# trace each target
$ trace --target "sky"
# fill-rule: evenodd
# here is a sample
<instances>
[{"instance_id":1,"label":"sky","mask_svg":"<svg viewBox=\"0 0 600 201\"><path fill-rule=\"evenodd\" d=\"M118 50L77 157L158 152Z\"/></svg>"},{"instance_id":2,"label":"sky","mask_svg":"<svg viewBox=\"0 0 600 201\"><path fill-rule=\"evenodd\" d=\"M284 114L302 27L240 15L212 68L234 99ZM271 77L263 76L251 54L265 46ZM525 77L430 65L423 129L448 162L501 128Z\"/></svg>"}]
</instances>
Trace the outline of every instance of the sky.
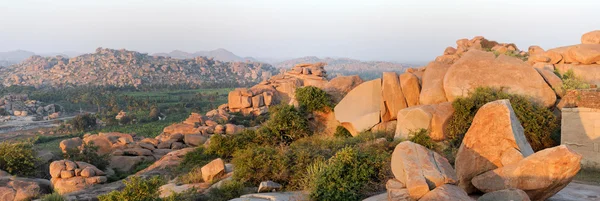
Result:
<instances>
[{"instance_id":1,"label":"sky","mask_svg":"<svg viewBox=\"0 0 600 201\"><path fill-rule=\"evenodd\" d=\"M168 52L176 49L191 52L224 48L238 55L262 58L290 58L306 56L333 57L346 57L364 60L379 60L403 62L429 62L442 53L447 46L456 46L455 41L461 38L470 38L480 35L492 40L514 43L523 50L532 45L539 45L545 49L579 43L582 33L600 29L600 0L500 0L363 0L171 0L0 0L0 51L27 50L38 53L71 51L80 52L92 52L98 47L133 50L147 53Z\"/></svg>"}]
</instances>

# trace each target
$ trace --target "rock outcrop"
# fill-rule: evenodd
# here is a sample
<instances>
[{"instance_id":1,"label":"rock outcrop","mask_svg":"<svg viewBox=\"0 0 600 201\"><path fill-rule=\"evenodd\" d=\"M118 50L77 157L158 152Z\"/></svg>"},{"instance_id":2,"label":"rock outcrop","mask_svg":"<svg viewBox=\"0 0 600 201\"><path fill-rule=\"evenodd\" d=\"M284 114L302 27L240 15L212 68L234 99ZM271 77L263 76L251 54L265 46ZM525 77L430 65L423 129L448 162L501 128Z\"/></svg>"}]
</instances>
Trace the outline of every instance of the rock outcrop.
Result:
<instances>
[{"instance_id":1,"label":"rock outcrop","mask_svg":"<svg viewBox=\"0 0 600 201\"><path fill-rule=\"evenodd\" d=\"M423 75L420 96L419 100L422 105L438 104L439 103L447 102L447 100L444 89L444 77L450 66L449 64L434 61L430 63L426 66L425 71Z\"/></svg>"},{"instance_id":2,"label":"rock outcrop","mask_svg":"<svg viewBox=\"0 0 600 201\"><path fill-rule=\"evenodd\" d=\"M515 114L509 101L507 100L499 100L485 104L479 109L472 122L471 126L465 135L457 154L455 164L460 187L464 188L469 194L478 191L472 184L471 180L478 175L494 169L517 163L524 158L532 154L533 151L524 134L524 130Z\"/></svg>"},{"instance_id":3,"label":"rock outcrop","mask_svg":"<svg viewBox=\"0 0 600 201\"><path fill-rule=\"evenodd\" d=\"M451 102L442 103L433 105L422 105L410 107L403 109L398 112L398 120L394 138L399 139L408 139L412 136L409 135L411 131L417 131L420 129L424 129L430 131L429 135L433 140L440 141L446 139L447 133L446 128L454 111Z\"/></svg>"},{"instance_id":4,"label":"rock outcrop","mask_svg":"<svg viewBox=\"0 0 600 201\"><path fill-rule=\"evenodd\" d=\"M52 192L51 184L50 181L43 179L32 179L28 178L14 177L9 175L1 176L0 174L0 200L5 201L11 201L32 200L38 198L45 194L48 194Z\"/></svg>"},{"instance_id":5,"label":"rock outcrop","mask_svg":"<svg viewBox=\"0 0 600 201\"><path fill-rule=\"evenodd\" d=\"M380 122L381 106L382 102L381 89L381 79L376 79L371 81L365 82L355 88L346 95L336 106L334 110L337 120L354 136L363 131L368 130Z\"/></svg>"},{"instance_id":6,"label":"rock outcrop","mask_svg":"<svg viewBox=\"0 0 600 201\"><path fill-rule=\"evenodd\" d=\"M382 76L382 82L381 86L382 90L382 99L383 103L381 103L381 121L386 122L396 120L399 109L400 110L407 107L406 100L403 93L400 82L399 77L395 72L384 72Z\"/></svg>"},{"instance_id":7,"label":"rock outcrop","mask_svg":"<svg viewBox=\"0 0 600 201\"><path fill-rule=\"evenodd\" d=\"M51 181L55 191L62 194L79 191L84 189L89 188L94 185L99 184L105 183L107 180L106 174L104 172L92 165L84 162L79 161L75 162L67 160L62 160L58 161L55 161L50 164L50 172L52 177Z\"/></svg>"}]
</instances>

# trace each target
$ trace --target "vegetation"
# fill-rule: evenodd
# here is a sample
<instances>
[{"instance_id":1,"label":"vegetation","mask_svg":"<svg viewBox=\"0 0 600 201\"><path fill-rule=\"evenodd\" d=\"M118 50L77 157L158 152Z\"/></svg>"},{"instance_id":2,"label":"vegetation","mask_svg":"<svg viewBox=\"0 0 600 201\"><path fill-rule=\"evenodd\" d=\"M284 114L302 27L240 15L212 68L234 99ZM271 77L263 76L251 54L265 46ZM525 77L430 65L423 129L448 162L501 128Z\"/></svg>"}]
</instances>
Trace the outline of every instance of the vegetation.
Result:
<instances>
[{"instance_id":1,"label":"vegetation","mask_svg":"<svg viewBox=\"0 0 600 201\"><path fill-rule=\"evenodd\" d=\"M315 200L359 200L364 197L367 192L374 190L370 184L382 183L386 178L386 171L389 171L389 153L374 149L359 150L359 148L347 147L337 152L334 157L330 158L326 163L318 163L310 169L311 176L309 188L311 192L311 198Z\"/></svg>"},{"instance_id":2,"label":"vegetation","mask_svg":"<svg viewBox=\"0 0 600 201\"><path fill-rule=\"evenodd\" d=\"M179 177L179 181L186 183L199 183L203 181L201 170L202 167L210 162L217 157L215 155L206 153L205 149L202 147L198 147L192 151L187 153L184 157L183 161L179 164L178 169L179 172L187 172Z\"/></svg>"},{"instance_id":3,"label":"vegetation","mask_svg":"<svg viewBox=\"0 0 600 201\"><path fill-rule=\"evenodd\" d=\"M289 176L287 167L288 163L284 150L269 146L255 146L234 152L232 163L235 168L234 175L234 179L244 182L254 184L258 184L263 181L268 180L284 184L287 183L288 177Z\"/></svg>"},{"instance_id":4,"label":"vegetation","mask_svg":"<svg viewBox=\"0 0 600 201\"><path fill-rule=\"evenodd\" d=\"M308 86L296 89L295 93L295 97L298 102L300 107L307 112L321 111L325 111L331 108L333 108L333 104L329 96L326 92L319 88L312 86Z\"/></svg>"},{"instance_id":5,"label":"vegetation","mask_svg":"<svg viewBox=\"0 0 600 201\"><path fill-rule=\"evenodd\" d=\"M125 185L124 189L120 191L113 191L107 194L98 197L100 201L156 201L161 199L159 197L160 193L159 188L166 183L164 180L157 176L147 179L143 179L139 177L131 177L129 181L123 181Z\"/></svg>"},{"instance_id":6,"label":"vegetation","mask_svg":"<svg viewBox=\"0 0 600 201\"><path fill-rule=\"evenodd\" d=\"M214 188L208 191L208 192L205 197L204 197L198 200L217 201L227 201L232 199L237 198L244 194L244 187L243 183L234 180L232 181L227 181L222 184L220 188Z\"/></svg>"},{"instance_id":7,"label":"vegetation","mask_svg":"<svg viewBox=\"0 0 600 201\"><path fill-rule=\"evenodd\" d=\"M429 131L425 129L417 129L419 130L409 132L409 141L419 144L431 150L437 150L439 149L439 145L434 142L429 135Z\"/></svg>"},{"instance_id":8,"label":"vegetation","mask_svg":"<svg viewBox=\"0 0 600 201\"><path fill-rule=\"evenodd\" d=\"M586 82L582 80L574 74L573 70L569 69L568 71L561 75L561 73L556 69L555 68L555 73L563 82L562 88L565 90L586 89L590 88L590 85Z\"/></svg>"},{"instance_id":9,"label":"vegetation","mask_svg":"<svg viewBox=\"0 0 600 201\"><path fill-rule=\"evenodd\" d=\"M92 129L96 127L96 117L91 114L87 113L86 114L78 115L74 118L69 121L69 122L72 126L74 130L79 131L87 131Z\"/></svg>"},{"instance_id":10,"label":"vegetation","mask_svg":"<svg viewBox=\"0 0 600 201\"><path fill-rule=\"evenodd\" d=\"M54 192L54 193L46 195L41 198L41 201L66 201L66 200L63 196L58 193Z\"/></svg>"},{"instance_id":11,"label":"vegetation","mask_svg":"<svg viewBox=\"0 0 600 201\"><path fill-rule=\"evenodd\" d=\"M269 120L264 123L265 130L262 130L261 135L265 135L270 138L271 138L271 142L278 143L288 144L300 138L309 136L311 133L308 126L308 122L305 115L302 111L297 110L294 106L288 105L277 105L269 109L270 116Z\"/></svg>"},{"instance_id":12,"label":"vegetation","mask_svg":"<svg viewBox=\"0 0 600 201\"><path fill-rule=\"evenodd\" d=\"M336 130L334 134L335 137L352 137L351 133L345 128L342 126L338 126L337 125Z\"/></svg>"},{"instance_id":13,"label":"vegetation","mask_svg":"<svg viewBox=\"0 0 600 201\"><path fill-rule=\"evenodd\" d=\"M506 52L502 53L495 51L492 52L497 56L500 56L498 55L502 54L513 57L520 59L524 61L526 61L528 60L528 56L527 54L521 55L520 52L516 51L508 50Z\"/></svg>"},{"instance_id":14,"label":"vegetation","mask_svg":"<svg viewBox=\"0 0 600 201\"><path fill-rule=\"evenodd\" d=\"M33 149L33 144L30 142L9 142L5 141L0 143L0 162L0 170L6 170L10 175L25 176L30 176L35 174L35 169L36 155Z\"/></svg>"},{"instance_id":15,"label":"vegetation","mask_svg":"<svg viewBox=\"0 0 600 201\"><path fill-rule=\"evenodd\" d=\"M525 135L535 152L536 151L556 145L559 140L559 125L557 119L550 110L532 101L528 98L520 95L510 94L504 92L500 89L486 88L478 88L468 95L470 97L460 98L456 99L453 103L453 107L455 111L447 129L452 146L458 147L462 141L462 139L469 128L475 115L480 107L489 102L502 99L509 99L514 111L525 130Z\"/></svg>"},{"instance_id":16,"label":"vegetation","mask_svg":"<svg viewBox=\"0 0 600 201\"><path fill-rule=\"evenodd\" d=\"M64 158L69 160L76 161L82 161L93 165L104 171L109 164L109 154L102 155L98 154L98 146L93 145L93 142L89 144L84 142L81 149L74 149L66 150L66 153L63 154Z\"/></svg>"}]
</instances>

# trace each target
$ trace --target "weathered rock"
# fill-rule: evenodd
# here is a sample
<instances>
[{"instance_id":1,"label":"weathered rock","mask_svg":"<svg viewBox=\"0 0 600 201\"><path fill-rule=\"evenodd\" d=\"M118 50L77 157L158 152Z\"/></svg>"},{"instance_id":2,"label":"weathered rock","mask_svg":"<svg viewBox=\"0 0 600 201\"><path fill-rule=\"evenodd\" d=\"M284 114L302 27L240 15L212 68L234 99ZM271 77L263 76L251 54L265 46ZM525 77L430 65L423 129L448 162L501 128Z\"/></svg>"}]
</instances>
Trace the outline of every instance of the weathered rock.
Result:
<instances>
[{"instance_id":1,"label":"weathered rock","mask_svg":"<svg viewBox=\"0 0 600 201\"><path fill-rule=\"evenodd\" d=\"M234 90L228 93L228 104L229 108L234 109L243 108L242 105L242 96L240 91L238 90Z\"/></svg>"},{"instance_id":2,"label":"weathered rock","mask_svg":"<svg viewBox=\"0 0 600 201\"><path fill-rule=\"evenodd\" d=\"M252 106L253 108L257 108L261 107L265 105L264 102L264 98L262 94L258 94L260 95L253 96L251 100L252 100Z\"/></svg>"},{"instance_id":3,"label":"weathered rock","mask_svg":"<svg viewBox=\"0 0 600 201\"><path fill-rule=\"evenodd\" d=\"M141 142L137 144L139 145L137 146L139 146L144 149L150 150L151 151L155 149L156 149L155 145L149 143Z\"/></svg>"},{"instance_id":4,"label":"weathered rock","mask_svg":"<svg viewBox=\"0 0 600 201\"><path fill-rule=\"evenodd\" d=\"M396 128L397 126L397 122L396 120L392 120L394 121L382 122L374 126L371 130L373 132L380 132L391 133L395 133Z\"/></svg>"},{"instance_id":5,"label":"weathered rock","mask_svg":"<svg viewBox=\"0 0 600 201\"><path fill-rule=\"evenodd\" d=\"M563 83L561 79L553 72L549 70L536 68L538 72L555 92L559 97L562 97L566 92L566 91L563 87Z\"/></svg>"},{"instance_id":6,"label":"weathered rock","mask_svg":"<svg viewBox=\"0 0 600 201\"><path fill-rule=\"evenodd\" d=\"M358 135L358 133L372 128L372 127L380 122L380 112L382 100L381 99L381 79L376 79L361 84L349 92L336 106L334 110L337 120L354 136Z\"/></svg>"},{"instance_id":7,"label":"weathered rock","mask_svg":"<svg viewBox=\"0 0 600 201\"><path fill-rule=\"evenodd\" d=\"M555 67L562 75L570 70L574 73L576 77L584 81L589 84L594 84L598 86L600 86L600 64L586 65L564 64L559 64L555 65Z\"/></svg>"},{"instance_id":8,"label":"weathered rock","mask_svg":"<svg viewBox=\"0 0 600 201\"><path fill-rule=\"evenodd\" d=\"M401 182L396 179L389 179L386 183L387 196L387 200L394 201L412 201L415 200L411 198L405 185Z\"/></svg>"},{"instance_id":9,"label":"weathered rock","mask_svg":"<svg viewBox=\"0 0 600 201\"><path fill-rule=\"evenodd\" d=\"M453 55L455 54L457 50L453 47L448 47L445 49L443 54L446 55Z\"/></svg>"},{"instance_id":10,"label":"weathered rock","mask_svg":"<svg viewBox=\"0 0 600 201\"><path fill-rule=\"evenodd\" d=\"M50 174L52 178L59 178L62 170L66 169L65 160L58 160L60 161L55 161L50 164L49 169Z\"/></svg>"},{"instance_id":11,"label":"weathered rock","mask_svg":"<svg viewBox=\"0 0 600 201\"><path fill-rule=\"evenodd\" d=\"M5 201L11 201L32 200L40 197L45 194L52 192L51 188L51 184L48 180L40 179L33 179L17 177L0 177L0 200Z\"/></svg>"},{"instance_id":12,"label":"weathered rock","mask_svg":"<svg viewBox=\"0 0 600 201\"><path fill-rule=\"evenodd\" d=\"M186 124L194 126L202 124L204 120L203 119L202 115L201 115L197 113L192 112L190 115L183 123Z\"/></svg>"},{"instance_id":13,"label":"weathered rock","mask_svg":"<svg viewBox=\"0 0 600 201\"><path fill-rule=\"evenodd\" d=\"M204 144L205 141L206 143L207 137L204 136L200 134L187 134L189 135L185 135L185 139L184 140L185 144L187 144L193 146L198 146Z\"/></svg>"},{"instance_id":14,"label":"weathered rock","mask_svg":"<svg viewBox=\"0 0 600 201\"><path fill-rule=\"evenodd\" d=\"M196 149L197 148L185 148L183 149L169 152L157 161L145 169L140 171L135 174L139 176L142 175L172 175L173 171L170 169L177 167L181 162L186 154Z\"/></svg>"},{"instance_id":15,"label":"weathered rock","mask_svg":"<svg viewBox=\"0 0 600 201\"><path fill-rule=\"evenodd\" d=\"M472 181L476 188L484 192L491 192L504 189L515 188L524 190L529 196L530 200L545 200L555 194L569 184L580 169L581 156L563 145L546 149L535 153L518 162L481 174L473 178Z\"/></svg>"},{"instance_id":16,"label":"weathered rock","mask_svg":"<svg viewBox=\"0 0 600 201\"><path fill-rule=\"evenodd\" d=\"M151 138L145 138L143 139L139 142L147 143L151 144L156 147L160 143L157 139Z\"/></svg>"},{"instance_id":17,"label":"weathered rock","mask_svg":"<svg viewBox=\"0 0 600 201\"><path fill-rule=\"evenodd\" d=\"M397 125L394 138L397 139L408 139L411 131L416 131L420 129L430 130L431 126L431 121L433 117L433 109L431 105L417 105L419 106L414 106L403 109L398 112Z\"/></svg>"},{"instance_id":18,"label":"weathered rock","mask_svg":"<svg viewBox=\"0 0 600 201\"><path fill-rule=\"evenodd\" d=\"M418 199L437 187L447 184L453 184L457 183L457 178L454 170L447 160L438 154L418 144L408 141L404 141L396 146L392 155L391 164L392 173L393 173L396 179L405 184L411 198L414 199Z\"/></svg>"},{"instance_id":19,"label":"weathered rock","mask_svg":"<svg viewBox=\"0 0 600 201\"><path fill-rule=\"evenodd\" d=\"M127 149L123 150L125 155L138 156L151 156L153 155L151 150L140 148L129 148L131 149Z\"/></svg>"},{"instance_id":20,"label":"weathered rock","mask_svg":"<svg viewBox=\"0 0 600 201\"><path fill-rule=\"evenodd\" d=\"M582 34L581 43L584 44L600 44L600 30L596 30L587 33L583 35Z\"/></svg>"},{"instance_id":21,"label":"weathered rock","mask_svg":"<svg viewBox=\"0 0 600 201\"><path fill-rule=\"evenodd\" d=\"M505 190L500 190L487 193L477 199L477 201L530 201L530 199L526 193L522 190L518 189L503 189Z\"/></svg>"},{"instance_id":22,"label":"weathered rock","mask_svg":"<svg viewBox=\"0 0 600 201\"><path fill-rule=\"evenodd\" d=\"M454 113L454 109L451 102L442 103L435 105L431 105L432 110L432 117L430 127L430 131L429 135L432 139L436 141L440 141L444 140L448 136L447 131L447 127Z\"/></svg>"},{"instance_id":23,"label":"weathered rock","mask_svg":"<svg viewBox=\"0 0 600 201\"><path fill-rule=\"evenodd\" d=\"M109 168L123 172L129 172L133 170L139 163L146 161L149 157L139 156L112 156L111 155L110 160Z\"/></svg>"},{"instance_id":24,"label":"weathered rock","mask_svg":"<svg viewBox=\"0 0 600 201\"><path fill-rule=\"evenodd\" d=\"M470 128L465 135L461 145L456 156L455 166L459 180L459 186L464 189L468 193L472 193L478 191L471 183L472 178L483 173L497 168L516 163L534 153L524 134L524 130L515 114L509 101L507 100L499 100L485 104L480 108L474 118Z\"/></svg>"},{"instance_id":25,"label":"weathered rock","mask_svg":"<svg viewBox=\"0 0 600 201\"><path fill-rule=\"evenodd\" d=\"M91 177L95 176L95 172L92 168L88 167L83 169L82 169L80 173L80 176L84 177L88 178L86 177Z\"/></svg>"},{"instance_id":26,"label":"weathered rock","mask_svg":"<svg viewBox=\"0 0 600 201\"><path fill-rule=\"evenodd\" d=\"M82 139L78 137L74 137L74 138L67 139L60 142L60 145L59 145L62 152L66 154L67 150L79 150L83 143Z\"/></svg>"},{"instance_id":27,"label":"weathered rock","mask_svg":"<svg viewBox=\"0 0 600 201\"><path fill-rule=\"evenodd\" d=\"M241 127L237 126L233 124L226 124L225 127L225 133L229 135L236 134L242 131L244 129Z\"/></svg>"},{"instance_id":28,"label":"weathered rock","mask_svg":"<svg viewBox=\"0 0 600 201\"><path fill-rule=\"evenodd\" d=\"M173 124L164 128L163 131L164 133L171 134L180 134L184 135L189 134L196 134L200 133L198 129L195 126L187 124L181 123L176 123L178 124Z\"/></svg>"},{"instance_id":29,"label":"weathered rock","mask_svg":"<svg viewBox=\"0 0 600 201\"><path fill-rule=\"evenodd\" d=\"M533 55L535 55L545 52L544 49L543 49L539 46L531 46L528 48L528 52L530 56Z\"/></svg>"},{"instance_id":30,"label":"weathered rock","mask_svg":"<svg viewBox=\"0 0 600 201\"><path fill-rule=\"evenodd\" d=\"M398 111L402 109L407 107L406 101L404 96L402 90L399 79L399 76L394 72L383 72L382 79L382 98L381 119L382 122L387 122L393 120L397 118Z\"/></svg>"},{"instance_id":31,"label":"weathered rock","mask_svg":"<svg viewBox=\"0 0 600 201\"><path fill-rule=\"evenodd\" d=\"M556 100L556 96L553 90L549 87L541 76L533 68L522 61L516 58L505 55L501 55L496 58L493 53L474 50L470 50L460 59L449 68L444 79L444 88L448 101L452 101L459 97L466 96L477 87L492 87L496 88L507 87L507 92L528 96L547 107L553 106Z\"/></svg>"},{"instance_id":32,"label":"weathered rock","mask_svg":"<svg viewBox=\"0 0 600 201\"><path fill-rule=\"evenodd\" d=\"M265 192L270 192L279 191L283 188L282 185L272 181L264 181L259 184L258 191L256 192L260 193Z\"/></svg>"},{"instance_id":33,"label":"weathered rock","mask_svg":"<svg viewBox=\"0 0 600 201\"><path fill-rule=\"evenodd\" d=\"M567 54L576 61L580 63L581 64L587 65L592 64L598 62L600 62L600 44L581 44L573 47L569 49Z\"/></svg>"},{"instance_id":34,"label":"weathered rock","mask_svg":"<svg viewBox=\"0 0 600 201\"><path fill-rule=\"evenodd\" d=\"M420 101L420 99L419 101L421 88L419 81L419 78L413 74L408 72L405 72L399 76L401 87L408 106L409 107L417 105L419 105Z\"/></svg>"},{"instance_id":35,"label":"weathered rock","mask_svg":"<svg viewBox=\"0 0 600 201\"><path fill-rule=\"evenodd\" d=\"M444 91L444 77L450 66L449 64L437 62L430 62L426 67L424 74L422 78L422 82L420 96L419 100L421 104L425 105L442 103L447 101L446 95Z\"/></svg>"},{"instance_id":36,"label":"weathered rock","mask_svg":"<svg viewBox=\"0 0 600 201\"><path fill-rule=\"evenodd\" d=\"M95 135L91 135L84 138L83 141L87 144L93 145L98 147L98 149L97 153L102 155L104 154L108 154L112 152L112 142L105 136Z\"/></svg>"},{"instance_id":37,"label":"weathered rock","mask_svg":"<svg viewBox=\"0 0 600 201\"><path fill-rule=\"evenodd\" d=\"M225 164L222 159L219 158L212 161L206 165L201 168L202 176L203 180L206 182L211 182L220 177L225 173Z\"/></svg>"},{"instance_id":38,"label":"weathered rock","mask_svg":"<svg viewBox=\"0 0 600 201\"><path fill-rule=\"evenodd\" d=\"M466 192L464 190L457 186L449 184L444 185L436 188L423 196L419 201L442 201L446 200L451 201L451 200L462 201L470 201L475 199L470 198Z\"/></svg>"},{"instance_id":39,"label":"weathered rock","mask_svg":"<svg viewBox=\"0 0 600 201\"><path fill-rule=\"evenodd\" d=\"M325 91L329 94L330 94L334 102L338 102L342 100L346 94L356 87L357 86L364 82L363 81L359 76L355 75L353 76L339 76L332 79L327 83L323 89Z\"/></svg>"}]
</instances>

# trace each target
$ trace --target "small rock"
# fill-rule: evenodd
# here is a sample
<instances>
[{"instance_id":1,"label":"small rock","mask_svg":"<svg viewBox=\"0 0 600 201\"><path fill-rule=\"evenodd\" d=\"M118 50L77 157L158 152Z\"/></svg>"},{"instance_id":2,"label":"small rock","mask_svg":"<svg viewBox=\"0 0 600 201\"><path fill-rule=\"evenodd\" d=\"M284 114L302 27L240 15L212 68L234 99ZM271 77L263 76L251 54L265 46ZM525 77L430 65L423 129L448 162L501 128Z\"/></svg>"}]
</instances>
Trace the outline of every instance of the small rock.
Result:
<instances>
[{"instance_id":1,"label":"small rock","mask_svg":"<svg viewBox=\"0 0 600 201\"><path fill-rule=\"evenodd\" d=\"M282 185L272 181L265 181L261 182L258 188L258 193L267 192L273 192L278 191L282 189Z\"/></svg>"}]
</instances>

